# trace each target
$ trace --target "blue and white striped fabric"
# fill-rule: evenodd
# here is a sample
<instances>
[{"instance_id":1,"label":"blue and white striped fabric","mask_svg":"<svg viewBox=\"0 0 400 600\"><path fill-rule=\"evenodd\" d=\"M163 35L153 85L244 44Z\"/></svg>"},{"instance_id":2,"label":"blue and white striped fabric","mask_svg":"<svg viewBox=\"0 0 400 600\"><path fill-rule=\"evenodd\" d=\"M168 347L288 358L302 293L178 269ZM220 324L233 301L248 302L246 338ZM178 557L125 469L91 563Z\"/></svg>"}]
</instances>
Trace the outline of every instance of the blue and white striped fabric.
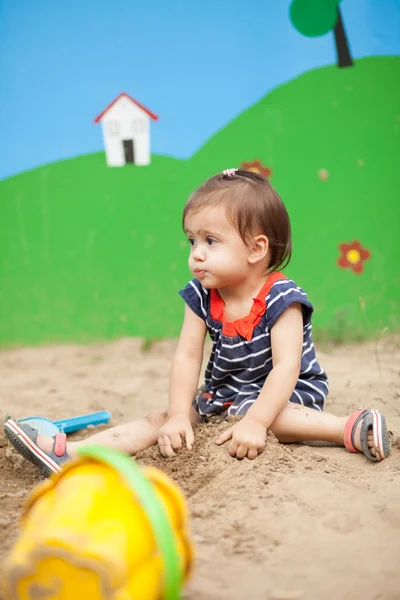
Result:
<instances>
[{"instance_id":1,"label":"blue and white striped fabric","mask_svg":"<svg viewBox=\"0 0 400 600\"><path fill-rule=\"evenodd\" d=\"M205 373L205 392L196 397L194 404L200 415L209 416L219 414L227 410L229 415L244 415L257 398L272 368L271 329L281 314L293 303L301 303L303 310L303 347L299 379L289 401L322 411L328 390L328 382L326 374L317 361L312 336L312 326L311 319L313 307L307 298L306 293L291 280L283 279L275 282L265 299L266 311L254 329L252 340L248 341L240 335L229 337L222 333L222 323L212 318L210 312L210 295L208 290L204 288L198 280L192 279L180 294L191 309L204 320L213 343L211 354Z\"/></svg>"}]
</instances>

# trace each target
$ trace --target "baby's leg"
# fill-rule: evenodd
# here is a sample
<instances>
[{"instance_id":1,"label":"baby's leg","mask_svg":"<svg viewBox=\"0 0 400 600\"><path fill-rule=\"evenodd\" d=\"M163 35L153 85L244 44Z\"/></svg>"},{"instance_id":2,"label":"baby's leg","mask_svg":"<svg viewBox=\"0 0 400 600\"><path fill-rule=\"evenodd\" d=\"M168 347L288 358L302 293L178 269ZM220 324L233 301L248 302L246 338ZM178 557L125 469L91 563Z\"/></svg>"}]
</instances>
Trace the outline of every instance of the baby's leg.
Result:
<instances>
[{"instance_id":1,"label":"baby's leg","mask_svg":"<svg viewBox=\"0 0 400 600\"><path fill-rule=\"evenodd\" d=\"M72 457L76 455L76 450L81 447L94 444L101 445L132 455L148 448L157 443L159 429L164 425L168 418L167 413L159 411L152 414L147 417L113 427L76 442L67 442L66 453ZM53 438L48 436L38 435L37 444L40 448L46 452L52 451L53 443ZM192 407L190 416L192 424L198 423L198 414Z\"/></svg>"},{"instance_id":2,"label":"baby's leg","mask_svg":"<svg viewBox=\"0 0 400 600\"><path fill-rule=\"evenodd\" d=\"M338 417L328 413L309 408L293 403L289 402L271 425L270 429L280 442L286 443L306 441L321 441L332 442L340 445L344 445L344 429L349 417ZM360 434L361 422L356 429L354 437L354 444L357 449L361 451ZM372 432L368 434L368 443L372 454L374 444Z\"/></svg>"},{"instance_id":3,"label":"baby's leg","mask_svg":"<svg viewBox=\"0 0 400 600\"><path fill-rule=\"evenodd\" d=\"M278 439L280 441L285 443L305 441L328 441L343 445L343 433L347 418L337 417L330 414L289 402L285 408L278 415L270 427L270 429Z\"/></svg>"}]
</instances>

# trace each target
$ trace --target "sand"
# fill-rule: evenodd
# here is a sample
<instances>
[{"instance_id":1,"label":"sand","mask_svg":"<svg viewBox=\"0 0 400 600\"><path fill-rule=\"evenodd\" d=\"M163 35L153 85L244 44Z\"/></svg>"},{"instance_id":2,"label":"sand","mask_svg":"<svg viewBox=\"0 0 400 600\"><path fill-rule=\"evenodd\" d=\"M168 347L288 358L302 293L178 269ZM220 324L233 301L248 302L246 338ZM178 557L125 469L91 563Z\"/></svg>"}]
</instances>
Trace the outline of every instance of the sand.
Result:
<instances>
[{"instance_id":1,"label":"sand","mask_svg":"<svg viewBox=\"0 0 400 600\"><path fill-rule=\"evenodd\" d=\"M158 466L179 483L187 497L191 513L191 525L197 556L194 574L184 593L187 600L318 600L322 598L344 600L394 600L400 598L400 349L399 337L377 342L319 349L319 359L330 376L331 390L325 409L341 416L362 405L380 409L386 416L393 435L393 451L390 458L379 464L369 463L363 456L347 453L344 449L321 444L281 445L270 435L265 452L254 461L231 459L225 447L216 447L214 438L226 423L202 425L197 428L195 446L192 452L185 451L171 459L162 459L155 447L141 454L139 462ZM166 407L169 366L175 346L173 341L159 342L147 349L139 339L125 339L113 343L82 346L68 345L0 352L0 401L2 414L11 413L16 419L36 413L54 419L105 409L113 413L112 424L133 419L160 407ZM41 479L36 469L13 452L0 433L0 563L16 536L21 505L29 492Z\"/></svg>"}]
</instances>

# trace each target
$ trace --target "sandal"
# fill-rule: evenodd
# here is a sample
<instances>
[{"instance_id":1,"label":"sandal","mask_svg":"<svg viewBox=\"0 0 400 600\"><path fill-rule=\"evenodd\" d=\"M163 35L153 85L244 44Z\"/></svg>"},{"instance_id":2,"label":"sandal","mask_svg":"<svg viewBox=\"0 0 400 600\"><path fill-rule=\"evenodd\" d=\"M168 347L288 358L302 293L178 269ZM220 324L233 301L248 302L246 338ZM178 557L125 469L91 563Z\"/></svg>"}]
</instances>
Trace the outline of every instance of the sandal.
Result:
<instances>
[{"instance_id":1,"label":"sandal","mask_svg":"<svg viewBox=\"0 0 400 600\"><path fill-rule=\"evenodd\" d=\"M70 458L66 451L66 433L59 433L53 436L53 447L51 452L47 453L42 450L37 444L38 431L27 424L17 424L12 418L7 418L4 427L5 434L8 439L17 452L36 466L47 476L61 471L61 465Z\"/></svg>"},{"instance_id":2,"label":"sandal","mask_svg":"<svg viewBox=\"0 0 400 600\"><path fill-rule=\"evenodd\" d=\"M363 454L371 461L376 462L381 461L390 455L391 446L389 434L387 430L385 417L376 410L368 410L364 408L359 408L349 418L345 426L344 435L344 445L349 452L359 452L354 443L354 435L358 424L361 420L360 441ZM374 448L376 455L371 454L368 444L367 433L372 428L374 443Z\"/></svg>"}]
</instances>

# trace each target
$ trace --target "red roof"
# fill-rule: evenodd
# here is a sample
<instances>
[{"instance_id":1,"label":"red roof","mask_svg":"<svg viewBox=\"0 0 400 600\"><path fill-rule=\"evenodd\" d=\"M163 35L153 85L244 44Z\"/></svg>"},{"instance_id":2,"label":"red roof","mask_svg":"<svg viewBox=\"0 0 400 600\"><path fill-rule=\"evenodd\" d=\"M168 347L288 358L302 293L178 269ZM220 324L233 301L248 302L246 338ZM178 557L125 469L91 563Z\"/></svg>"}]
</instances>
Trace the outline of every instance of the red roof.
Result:
<instances>
[{"instance_id":1,"label":"red roof","mask_svg":"<svg viewBox=\"0 0 400 600\"><path fill-rule=\"evenodd\" d=\"M109 109L122 97L126 97L128 99L149 115L152 119L156 121L159 117L146 108L129 95L125 93L121 93L94 119L94 123L98 123Z\"/></svg>"}]
</instances>

